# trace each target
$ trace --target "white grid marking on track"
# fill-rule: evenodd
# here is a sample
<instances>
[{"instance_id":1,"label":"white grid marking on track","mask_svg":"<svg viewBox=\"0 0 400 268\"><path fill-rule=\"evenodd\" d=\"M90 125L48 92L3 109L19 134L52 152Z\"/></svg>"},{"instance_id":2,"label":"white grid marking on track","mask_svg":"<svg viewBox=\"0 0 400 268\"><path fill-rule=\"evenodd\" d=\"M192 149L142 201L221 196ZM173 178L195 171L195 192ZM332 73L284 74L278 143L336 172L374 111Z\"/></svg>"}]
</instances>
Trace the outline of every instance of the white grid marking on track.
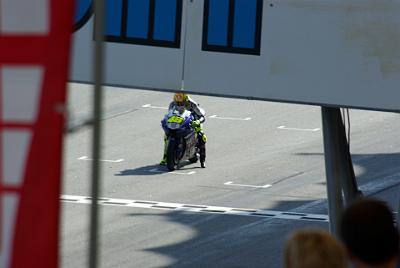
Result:
<instances>
[{"instance_id":1,"label":"white grid marking on track","mask_svg":"<svg viewBox=\"0 0 400 268\"><path fill-rule=\"evenodd\" d=\"M142 208L168 210L175 210L199 213L206 213L241 216L260 217L274 219L296 220L326 222L329 222L328 215L318 214L303 213L284 211L263 210L255 209L249 209L225 207L198 205L162 202L141 200L134 200L110 198L99 198L98 203L101 205L122 206ZM91 198L86 196L66 195L60 195L61 202L87 204L91 204Z\"/></svg>"}]
</instances>

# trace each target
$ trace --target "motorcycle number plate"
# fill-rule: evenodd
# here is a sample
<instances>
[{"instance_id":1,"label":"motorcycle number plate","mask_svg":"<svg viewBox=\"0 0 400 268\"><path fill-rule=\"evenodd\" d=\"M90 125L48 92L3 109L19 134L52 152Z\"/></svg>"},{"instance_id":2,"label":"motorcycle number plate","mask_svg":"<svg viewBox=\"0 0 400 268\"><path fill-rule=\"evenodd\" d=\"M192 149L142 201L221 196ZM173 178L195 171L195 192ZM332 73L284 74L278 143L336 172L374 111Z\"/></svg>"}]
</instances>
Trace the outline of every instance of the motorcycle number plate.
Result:
<instances>
[{"instance_id":1,"label":"motorcycle number plate","mask_svg":"<svg viewBox=\"0 0 400 268\"><path fill-rule=\"evenodd\" d=\"M182 123L184 119L181 117L177 116L173 116L169 118L167 122L170 123L178 123L178 124Z\"/></svg>"}]
</instances>

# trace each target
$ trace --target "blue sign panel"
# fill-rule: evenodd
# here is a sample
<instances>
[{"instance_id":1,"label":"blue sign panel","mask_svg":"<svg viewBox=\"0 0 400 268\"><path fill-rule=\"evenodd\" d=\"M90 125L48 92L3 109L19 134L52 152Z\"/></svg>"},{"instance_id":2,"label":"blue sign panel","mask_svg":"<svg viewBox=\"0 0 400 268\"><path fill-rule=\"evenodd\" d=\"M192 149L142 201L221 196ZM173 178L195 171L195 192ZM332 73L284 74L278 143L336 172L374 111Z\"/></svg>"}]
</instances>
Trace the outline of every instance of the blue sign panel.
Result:
<instances>
[{"instance_id":1,"label":"blue sign panel","mask_svg":"<svg viewBox=\"0 0 400 268\"><path fill-rule=\"evenodd\" d=\"M125 35L131 38L148 39L149 27L150 3L150 1L146 0L137 0L130 3L127 8L127 14L130 14L127 18L126 25L126 31Z\"/></svg>"},{"instance_id":2,"label":"blue sign panel","mask_svg":"<svg viewBox=\"0 0 400 268\"><path fill-rule=\"evenodd\" d=\"M263 0L205 0L204 5L203 43L202 48L207 51L212 51L249 54L259 55L260 51L262 12Z\"/></svg>"},{"instance_id":3,"label":"blue sign panel","mask_svg":"<svg viewBox=\"0 0 400 268\"><path fill-rule=\"evenodd\" d=\"M209 1L207 27L208 25L207 40L209 45L219 46L224 47L228 45L228 28L229 8L230 0L222 0L218 1Z\"/></svg>"},{"instance_id":4,"label":"blue sign panel","mask_svg":"<svg viewBox=\"0 0 400 268\"><path fill-rule=\"evenodd\" d=\"M175 40L176 20L176 7L177 5L176 0L156 0L154 15L154 23L153 40L160 40L173 42Z\"/></svg>"},{"instance_id":5,"label":"blue sign panel","mask_svg":"<svg viewBox=\"0 0 400 268\"><path fill-rule=\"evenodd\" d=\"M105 40L113 42L169 47L180 48L182 8L182 0L105 0L105 13L106 18L105 27ZM75 31L83 26L89 19L93 13L92 0L77 0L75 16Z\"/></svg>"},{"instance_id":6,"label":"blue sign panel","mask_svg":"<svg viewBox=\"0 0 400 268\"><path fill-rule=\"evenodd\" d=\"M128 43L144 45L172 47L179 48L180 44L182 9L182 0L106 0L106 40L113 42Z\"/></svg>"}]
</instances>

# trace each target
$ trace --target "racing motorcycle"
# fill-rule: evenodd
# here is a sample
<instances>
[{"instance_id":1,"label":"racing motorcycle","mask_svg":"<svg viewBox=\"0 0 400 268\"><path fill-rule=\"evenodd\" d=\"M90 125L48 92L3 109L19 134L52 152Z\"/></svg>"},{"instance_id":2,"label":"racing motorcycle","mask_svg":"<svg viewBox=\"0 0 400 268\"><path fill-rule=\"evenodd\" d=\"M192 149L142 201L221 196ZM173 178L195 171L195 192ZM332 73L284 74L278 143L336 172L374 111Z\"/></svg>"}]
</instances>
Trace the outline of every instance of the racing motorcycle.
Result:
<instances>
[{"instance_id":1,"label":"racing motorcycle","mask_svg":"<svg viewBox=\"0 0 400 268\"><path fill-rule=\"evenodd\" d=\"M168 137L166 155L168 171L172 171L179 168L180 163L183 161L188 160L192 163L197 163L199 156L199 148L197 147L198 141L198 136L191 124L191 122L194 118L191 112L182 107L176 106L169 110L162 121L162 127Z\"/></svg>"}]
</instances>

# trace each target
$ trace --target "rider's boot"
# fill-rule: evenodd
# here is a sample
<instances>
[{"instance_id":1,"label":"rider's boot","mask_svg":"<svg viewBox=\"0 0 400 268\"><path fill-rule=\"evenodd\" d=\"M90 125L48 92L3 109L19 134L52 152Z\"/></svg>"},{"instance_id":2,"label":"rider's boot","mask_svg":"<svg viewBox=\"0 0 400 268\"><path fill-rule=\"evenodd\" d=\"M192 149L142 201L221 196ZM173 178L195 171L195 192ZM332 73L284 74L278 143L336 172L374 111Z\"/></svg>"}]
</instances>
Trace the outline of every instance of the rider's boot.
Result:
<instances>
[{"instance_id":1,"label":"rider's boot","mask_svg":"<svg viewBox=\"0 0 400 268\"><path fill-rule=\"evenodd\" d=\"M200 160L201 168L205 168L206 167L205 163L206 153L205 144L201 144L200 147Z\"/></svg>"},{"instance_id":2,"label":"rider's boot","mask_svg":"<svg viewBox=\"0 0 400 268\"><path fill-rule=\"evenodd\" d=\"M163 158L160 162L160 165L165 166L166 164L167 158L166 160L166 156L164 153Z\"/></svg>"},{"instance_id":3,"label":"rider's boot","mask_svg":"<svg viewBox=\"0 0 400 268\"><path fill-rule=\"evenodd\" d=\"M201 131L197 134L199 134L199 138L200 160L201 168L205 168L207 166L205 165L206 151L205 144L207 140L207 138L203 131Z\"/></svg>"}]
</instances>

